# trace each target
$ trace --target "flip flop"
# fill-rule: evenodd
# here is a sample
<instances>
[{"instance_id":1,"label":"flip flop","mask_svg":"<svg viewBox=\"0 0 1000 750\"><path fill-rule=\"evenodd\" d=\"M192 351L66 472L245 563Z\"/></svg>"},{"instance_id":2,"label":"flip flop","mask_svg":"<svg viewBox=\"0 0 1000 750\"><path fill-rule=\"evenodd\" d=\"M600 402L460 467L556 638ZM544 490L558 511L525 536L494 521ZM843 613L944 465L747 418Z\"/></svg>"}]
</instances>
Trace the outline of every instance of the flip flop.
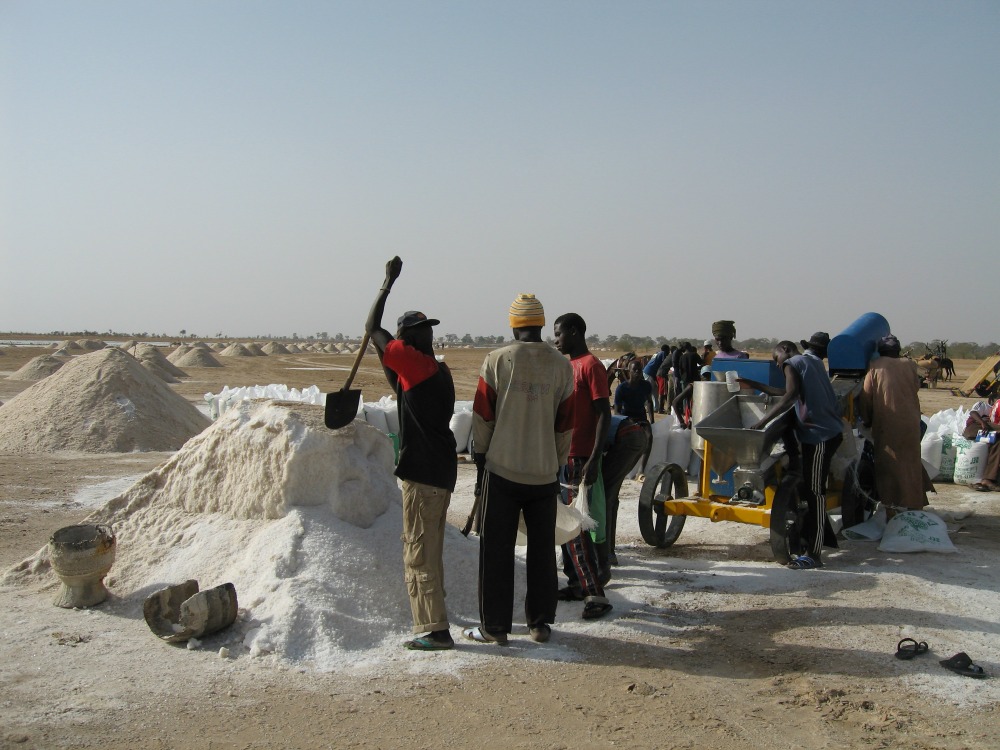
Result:
<instances>
[{"instance_id":1,"label":"flip flop","mask_svg":"<svg viewBox=\"0 0 1000 750\"><path fill-rule=\"evenodd\" d=\"M404 647L409 650L424 651L448 650L454 648L454 642L450 641L444 642L438 641L428 636L422 636L403 643Z\"/></svg>"},{"instance_id":2,"label":"flip flop","mask_svg":"<svg viewBox=\"0 0 1000 750\"><path fill-rule=\"evenodd\" d=\"M463 630L463 636L468 639L478 643L487 644L496 644L502 646L508 646L508 639L506 634L498 635L494 635L487 632L478 627L468 628Z\"/></svg>"},{"instance_id":3,"label":"flip flop","mask_svg":"<svg viewBox=\"0 0 1000 750\"><path fill-rule=\"evenodd\" d=\"M582 615L583 619L598 619L612 611L613 607L609 602L602 602L592 601L585 604Z\"/></svg>"},{"instance_id":4,"label":"flip flop","mask_svg":"<svg viewBox=\"0 0 1000 750\"><path fill-rule=\"evenodd\" d=\"M987 675L981 666L974 664L969 656L964 652L960 652L947 659L938 662L944 667L960 675L975 678L985 678Z\"/></svg>"},{"instance_id":5,"label":"flip flop","mask_svg":"<svg viewBox=\"0 0 1000 750\"><path fill-rule=\"evenodd\" d=\"M920 654L928 652L928 644L925 642L918 642L914 639L910 638L904 638L899 641L895 655L897 659L905 660L909 660Z\"/></svg>"},{"instance_id":6,"label":"flip flop","mask_svg":"<svg viewBox=\"0 0 1000 750\"><path fill-rule=\"evenodd\" d=\"M791 559L787 566L788 568L798 570L823 568L823 564L808 555L800 555Z\"/></svg>"},{"instance_id":7,"label":"flip flop","mask_svg":"<svg viewBox=\"0 0 1000 750\"><path fill-rule=\"evenodd\" d=\"M982 492L988 492L992 489L987 485L981 482L971 484L971 489Z\"/></svg>"}]
</instances>

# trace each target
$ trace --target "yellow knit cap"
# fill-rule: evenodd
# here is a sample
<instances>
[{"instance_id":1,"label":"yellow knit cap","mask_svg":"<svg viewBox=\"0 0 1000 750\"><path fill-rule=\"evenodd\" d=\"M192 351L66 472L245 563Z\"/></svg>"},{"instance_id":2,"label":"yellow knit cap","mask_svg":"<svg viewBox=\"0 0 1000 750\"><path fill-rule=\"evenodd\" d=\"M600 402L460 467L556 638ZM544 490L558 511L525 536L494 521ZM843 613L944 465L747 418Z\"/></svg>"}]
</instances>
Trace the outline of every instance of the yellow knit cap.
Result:
<instances>
[{"instance_id":1,"label":"yellow knit cap","mask_svg":"<svg viewBox=\"0 0 1000 750\"><path fill-rule=\"evenodd\" d=\"M522 293L513 301L509 311L509 320L511 328L540 327L545 326L544 310L542 304L536 298L534 294Z\"/></svg>"}]
</instances>

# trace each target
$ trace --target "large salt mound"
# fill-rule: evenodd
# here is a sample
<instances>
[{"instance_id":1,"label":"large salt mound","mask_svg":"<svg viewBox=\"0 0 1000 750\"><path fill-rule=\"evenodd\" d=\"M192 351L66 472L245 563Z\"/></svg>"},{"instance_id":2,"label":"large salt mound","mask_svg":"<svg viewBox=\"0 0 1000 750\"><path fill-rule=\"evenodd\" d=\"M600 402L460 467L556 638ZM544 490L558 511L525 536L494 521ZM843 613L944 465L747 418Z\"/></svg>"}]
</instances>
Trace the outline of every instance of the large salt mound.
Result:
<instances>
[{"instance_id":1,"label":"large salt mound","mask_svg":"<svg viewBox=\"0 0 1000 750\"><path fill-rule=\"evenodd\" d=\"M154 590L192 578L204 588L231 581L235 586L242 611L237 623L216 638L225 644L243 643L251 654L330 670L369 664L376 647L400 652L399 642L411 622L401 560L401 496L394 477L392 444L372 426L356 422L334 432L323 427L323 406L254 400L233 408L166 462L88 518L87 522L112 523L118 538L117 559L107 583L114 597L105 605L141 622L142 599ZM449 612L464 619L476 618L475 568L478 545L449 526L446 531L446 570L455 571L455 585L449 587ZM46 547L3 577L4 584L24 584L50 580Z\"/></svg>"},{"instance_id":2,"label":"large salt mound","mask_svg":"<svg viewBox=\"0 0 1000 750\"><path fill-rule=\"evenodd\" d=\"M174 361L177 366L184 367L221 367L223 366L213 355L208 349L196 348L192 348Z\"/></svg>"},{"instance_id":3,"label":"large salt mound","mask_svg":"<svg viewBox=\"0 0 1000 750\"><path fill-rule=\"evenodd\" d=\"M77 353L84 350L76 341L68 340L54 345L53 348L58 349L64 349L68 351Z\"/></svg>"},{"instance_id":4,"label":"large salt mound","mask_svg":"<svg viewBox=\"0 0 1000 750\"><path fill-rule=\"evenodd\" d=\"M54 373L66 364L66 360L60 358L49 354L45 354L34 358L26 363L16 371L7 377L11 380L25 380L34 381L43 379Z\"/></svg>"},{"instance_id":5,"label":"large salt mound","mask_svg":"<svg viewBox=\"0 0 1000 750\"><path fill-rule=\"evenodd\" d=\"M259 344L255 342L250 342L245 345L246 349L255 356L267 356L267 355Z\"/></svg>"},{"instance_id":6,"label":"large salt mound","mask_svg":"<svg viewBox=\"0 0 1000 750\"><path fill-rule=\"evenodd\" d=\"M77 342L82 349L89 351L95 351L104 349L107 346L105 342L94 339L82 339Z\"/></svg>"},{"instance_id":7,"label":"large salt mound","mask_svg":"<svg viewBox=\"0 0 1000 750\"><path fill-rule=\"evenodd\" d=\"M270 355L279 354L286 354L290 353L284 345L271 341L273 342L268 342L261 347L262 351L266 354Z\"/></svg>"},{"instance_id":8,"label":"large salt mound","mask_svg":"<svg viewBox=\"0 0 1000 750\"><path fill-rule=\"evenodd\" d=\"M130 355L118 349L109 348L74 358L55 373L31 386L6 403L0 413L0 451L15 454L73 450L93 453L176 450L210 424L209 420L195 407L146 370Z\"/></svg>"},{"instance_id":9,"label":"large salt mound","mask_svg":"<svg viewBox=\"0 0 1000 750\"><path fill-rule=\"evenodd\" d=\"M166 359L170 362L176 364L177 360L183 356L193 348L185 343L179 346L172 352L168 355L166 355Z\"/></svg>"},{"instance_id":10,"label":"large salt mound","mask_svg":"<svg viewBox=\"0 0 1000 750\"><path fill-rule=\"evenodd\" d=\"M230 356L249 357L256 356L241 343L233 343L228 347L219 352L219 356Z\"/></svg>"}]
</instances>

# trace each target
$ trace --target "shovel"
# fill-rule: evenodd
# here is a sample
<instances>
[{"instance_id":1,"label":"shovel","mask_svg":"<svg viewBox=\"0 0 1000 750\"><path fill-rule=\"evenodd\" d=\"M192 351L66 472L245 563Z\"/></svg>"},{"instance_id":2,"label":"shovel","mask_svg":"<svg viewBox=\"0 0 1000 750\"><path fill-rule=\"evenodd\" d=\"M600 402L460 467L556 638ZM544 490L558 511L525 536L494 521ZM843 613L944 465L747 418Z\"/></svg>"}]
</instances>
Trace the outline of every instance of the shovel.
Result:
<instances>
[{"instance_id":1,"label":"shovel","mask_svg":"<svg viewBox=\"0 0 1000 750\"><path fill-rule=\"evenodd\" d=\"M357 415L362 393L360 389L349 389L359 368L362 359L368 347L370 338L369 334L366 332L351 370L342 389L336 392L327 394L325 402L325 412L324 417L325 425L330 429L339 429L351 423Z\"/></svg>"}]
</instances>

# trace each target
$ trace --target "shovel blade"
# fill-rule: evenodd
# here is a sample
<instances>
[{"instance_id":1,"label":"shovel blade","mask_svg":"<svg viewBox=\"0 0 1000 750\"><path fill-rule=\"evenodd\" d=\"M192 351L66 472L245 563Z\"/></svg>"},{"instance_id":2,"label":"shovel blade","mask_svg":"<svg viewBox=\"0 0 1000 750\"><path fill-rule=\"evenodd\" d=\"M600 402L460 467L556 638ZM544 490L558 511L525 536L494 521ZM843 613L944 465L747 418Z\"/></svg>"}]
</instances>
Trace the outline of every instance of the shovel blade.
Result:
<instances>
[{"instance_id":1,"label":"shovel blade","mask_svg":"<svg viewBox=\"0 0 1000 750\"><path fill-rule=\"evenodd\" d=\"M330 429L339 429L351 423L357 416L361 398L361 391L354 389L343 389L334 393L327 394L325 402L325 412L324 417L325 425Z\"/></svg>"}]
</instances>

